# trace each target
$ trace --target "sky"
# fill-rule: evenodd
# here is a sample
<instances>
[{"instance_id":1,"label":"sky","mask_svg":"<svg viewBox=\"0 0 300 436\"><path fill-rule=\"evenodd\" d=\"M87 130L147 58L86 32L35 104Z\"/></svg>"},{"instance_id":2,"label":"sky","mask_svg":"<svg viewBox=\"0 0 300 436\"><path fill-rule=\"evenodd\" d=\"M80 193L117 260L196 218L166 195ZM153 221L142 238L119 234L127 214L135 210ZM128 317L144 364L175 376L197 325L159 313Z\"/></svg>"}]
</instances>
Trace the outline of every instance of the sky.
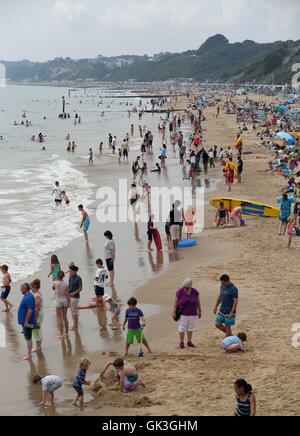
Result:
<instances>
[{"instance_id":1,"label":"sky","mask_svg":"<svg viewBox=\"0 0 300 436\"><path fill-rule=\"evenodd\" d=\"M300 0L146 0L0 0L0 60L17 60L26 59L42 61L59 57L86 58L100 55L111 56L127 54L150 55L164 51L178 52L198 48L209 37L219 33L224 34L231 42L242 41L249 39L259 42L271 42L277 40L300 39L299 33Z\"/></svg>"}]
</instances>

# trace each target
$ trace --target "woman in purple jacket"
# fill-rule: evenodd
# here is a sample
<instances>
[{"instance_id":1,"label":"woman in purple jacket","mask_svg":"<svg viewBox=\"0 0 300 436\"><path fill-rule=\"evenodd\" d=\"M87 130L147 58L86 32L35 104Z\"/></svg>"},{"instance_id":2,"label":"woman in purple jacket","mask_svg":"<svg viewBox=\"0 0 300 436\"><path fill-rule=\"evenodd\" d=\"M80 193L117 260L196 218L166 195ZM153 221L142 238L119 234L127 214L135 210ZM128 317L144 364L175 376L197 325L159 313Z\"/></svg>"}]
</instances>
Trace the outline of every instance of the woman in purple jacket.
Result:
<instances>
[{"instance_id":1,"label":"woman in purple jacket","mask_svg":"<svg viewBox=\"0 0 300 436\"><path fill-rule=\"evenodd\" d=\"M195 346L192 341L192 338L196 323L197 319L201 319L202 314L201 307L199 292L193 288L193 283L191 279L186 279L183 284L183 287L177 291L176 296L174 307L173 318L176 322L180 316L179 322L180 348L183 349L186 347L184 342L186 332L188 339L188 347L195 348Z\"/></svg>"}]
</instances>

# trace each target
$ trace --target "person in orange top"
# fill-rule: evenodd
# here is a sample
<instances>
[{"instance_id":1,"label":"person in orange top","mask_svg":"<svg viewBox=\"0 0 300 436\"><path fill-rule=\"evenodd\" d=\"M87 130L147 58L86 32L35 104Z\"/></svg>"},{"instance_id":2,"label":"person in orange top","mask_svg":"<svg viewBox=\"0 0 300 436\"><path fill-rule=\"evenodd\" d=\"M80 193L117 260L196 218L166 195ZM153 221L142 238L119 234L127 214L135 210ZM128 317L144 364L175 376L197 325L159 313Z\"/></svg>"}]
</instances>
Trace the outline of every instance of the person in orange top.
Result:
<instances>
[{"instance_id":1,"label":"person in orange top","mask_svg":"<svg viewBox=\"0 0 300 436\"><path fill-rule=\"evenodd\" d=\"M234 182L235 175L237 174L237 167L233 161L233 160L234 159L230 158L224 169L224 171L226 175L226 181L229 188L229 191L230 193L232 189L232 185Z\"/></svg>"}]
</instances>

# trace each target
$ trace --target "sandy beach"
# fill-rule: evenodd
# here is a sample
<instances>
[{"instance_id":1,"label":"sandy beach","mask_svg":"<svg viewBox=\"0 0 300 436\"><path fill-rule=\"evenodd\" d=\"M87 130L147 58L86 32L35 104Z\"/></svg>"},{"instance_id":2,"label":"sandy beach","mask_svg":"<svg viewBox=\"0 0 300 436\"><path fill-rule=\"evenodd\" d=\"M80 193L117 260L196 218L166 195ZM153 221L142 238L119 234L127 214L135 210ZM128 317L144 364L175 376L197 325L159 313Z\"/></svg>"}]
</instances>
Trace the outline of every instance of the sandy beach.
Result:
<instances>
[{"instance_id":1,"label":"sandy beach","mask_svg":"<svg viewBox=\"0 0 300 436\"><path fill-rule=\"evenodd\" d=\"M298 251L297 243L290 251L286 247L286 238L278 236L279 220L246 217L246 227L212 230L216 210L205 205L205 229L198 237L198 247L179 251L175 258L164 249L162 256L148 254L146 250L145 226L129 229L117 224L112 230L117 236L118 251L116 295L124 305L129 297L135 295L147 318L146 334L154 352L143 359L137 359L138 345L133 350L129 360L136 364L147 386L130 395L122 395L109 387L109 380L100 383L101 387L94 400L95 391L86 390L88 403L83 415L115 416L156 415L204 416L209 415L233 415L235 410L234 381L238 378L245 378L254 386L258 399L258 415L296 415L298 411L297 402L299 394L297 388L299 376L296 371L299 361L298 350L292 348L292 325L300 321L295 303L297 295L297 273L293 267ZM54 307L53 316L45 322L45 359L38 359L27 367L26 388L19 389L19 399L27 392L32 406L20 407L20 414L45 414L37 408L39 393L30 387L30 378L37 372L59 371L66 381L65 389L58 393L58 403L55 415L78 415L69 404L73 394L71 383L79 358L88 357L92 360L91 376L94 381L108 359L124 353L124 336L122 332L99 331L97 316L93 311L82 311L80 315L81 327L78 336L70 335L70 341L61 346L56 340ZM254 153L243 157L245 167L242 185L235 184L231 196L275 205L285 181L282 177L265 173L271 153L256 146L257 138L251 134L244 134L244 151ZM246 331L248 338L246 353L232 356L224 354L219 345L222 335L215 329L213 309L219 292L219 278L224 273L229 274L234 284L239 288L240 298L237 323L234 332ZM191 277L200 293L203 315L194 336L195 350L178 350L177 325L171 317L176 292L186 277ZM85 304L92 296L91 279L95 271L94 260L102 255L105 227L98 222L93 214L89 246L85 245L82 237L56 253L65 267L71 260L80 266L80 274L87 288L82 300ZM215 119L215 107L204 112L208 120L202 125L206 130L204 147L233 145L237 126L235 116L222 113L219 119ZM17 355L24 347L23 340L14 323L14 314L1 321L7 326L9 350L4 363L14 362L8 377L24 387L24 370L27 364L17 362ZM93 184L115 186L120 178L129 176L130 165L123 164L118 167L118 178L113 179L106 158L90 168L83 164L79 167ZM206 193L206 201L215 196L228 196L228 189L225 185L221 167L217 165L215 169L209 171L209 180L219 180L216 191ZM160 183L175 184L183 171L175 163L178 159L169 158L167 171ZM27 280L39 277L47 290L47 308L51 310L51 302L48 259L39 272ZM9 383L4 385L4 395L11 395L12 389ZM14 303L18 301L18 284L15 284ZM0 411L10 414L3 400ZM95 201L89 212L96 212L97 204ZM149 160L154 165L156 160L155 156ZM256 159L262 153L266 159ZM149 183L155 183L154 177Z\"/></svg>"},{"instance_id":2,"label":"sandy beach","mask_svg":"<svg viewBox=\"0 0 300 436\"><path fill-rule=\"evenodd\" d=\"M233 415L235 408L233 382L238 378L245 378L254 386L258 399L258 415L298 415L297 401L299 396L297 388L299 377L297 370L299 354L297 349L292 348L292 327L299 317L295 301L297 297L297 273L287 274L290 265L294 265L299 246L287 251L285 237L278 237L278 220L247 218L247 228L210 230L216 212L206 207L206 229L200 237L198 247L184 254L184 258L180 263L171 265L167 273L143 286L136 292L142 302L160 302L161 313L150 318L147 328L147 333L155 351L154 356L146 356L144 361L134 359L148 387L131 396L120 397L119 393L111 392L104 384L95 402L98 414L107 413L107 405L118 407L118 414L141 415L182 415L195 416ZM245 331L249 335L246 354L232 356L224 354L218 346L222 337L214 327L213 309L219 290L219 276L227 272L240 291L240 300L238 320L234 332ZM244 156L245 172L242 186L235 185L232 196L256 200L269 204L275 204L274 199L278 197L285 181L278 176L259 172L267 167L268 153L255 147L257 137L244 135L245 151L253 151L254 155ZM171 318L174 296L183 279L191 276L201 296L203 315L196 332L196 350L178 350L177 326ZM207 131L207 143L220 145L232 143L237 126L233 117L223 115L216 123L213 110L208 112ZM221 187L218 194L227 196L227 188ZM266 154L265 160L256 160L256 154ZM291 405L290 397L297 399ZM221 169L215 169L217 175Z\"/></svg>"}]
</instances>

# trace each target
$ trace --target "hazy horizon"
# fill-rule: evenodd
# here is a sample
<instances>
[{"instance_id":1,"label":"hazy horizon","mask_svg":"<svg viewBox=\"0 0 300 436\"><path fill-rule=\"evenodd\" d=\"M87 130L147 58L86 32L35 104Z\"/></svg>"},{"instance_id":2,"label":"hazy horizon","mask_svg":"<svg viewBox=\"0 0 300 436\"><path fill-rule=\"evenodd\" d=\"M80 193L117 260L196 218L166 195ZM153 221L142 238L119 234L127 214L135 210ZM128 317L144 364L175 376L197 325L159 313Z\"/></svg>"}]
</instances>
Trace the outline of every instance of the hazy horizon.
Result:
<instances>
[{"instance_id":1,"label":"hazy horizon","mask_svg":"<svg viewBox=\"0 0 300 436\"><path fill-rule=\"evenodd\" d=\"M28 0L26 3L20 0L14 0L7 4L1 5L0 28L0 39L5 42L0 49L0 59L8 61L17 61L27 59L33 61L45 61L60 57L69 57L75 59L94 58L100 55L109 57L127 55L151 55L162 52L179 52L198 49L207 38L219 33L227 37L231 43L244 41L249 39L261 43L273 42L279 40L299 40L298 18L300 11L300 0L286 0L283 6L280 0L212 0L208 3L204 0L166 0L162 2L158 0L42 0Z\"/></svg>"}]
</instances>

